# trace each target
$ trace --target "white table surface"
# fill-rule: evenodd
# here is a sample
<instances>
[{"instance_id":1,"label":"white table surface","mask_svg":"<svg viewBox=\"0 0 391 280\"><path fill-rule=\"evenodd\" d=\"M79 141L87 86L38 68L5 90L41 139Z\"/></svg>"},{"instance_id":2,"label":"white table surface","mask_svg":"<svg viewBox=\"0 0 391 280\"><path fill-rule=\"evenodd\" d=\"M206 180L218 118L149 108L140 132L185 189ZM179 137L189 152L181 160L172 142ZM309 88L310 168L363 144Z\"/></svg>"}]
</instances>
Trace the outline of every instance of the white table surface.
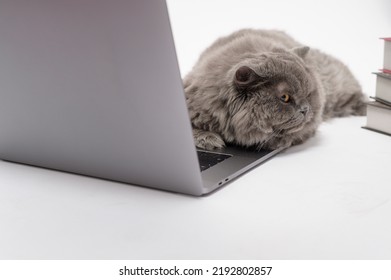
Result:
<instances>
[{"instance_id":1,"label":"white table surface","mask_svg":"<svg viewBox=\"0 0 391 280\"><path fill-rule=\"evenodd\" d=\"M207 197L197 198L49 170L0 161L0 259L391 259L391 185L390 181L391 153L391 137L359 128L366 122L364 116L330 120L322 125L315 137L304 144L289 149Z\"/></svg>"}]
</instances>

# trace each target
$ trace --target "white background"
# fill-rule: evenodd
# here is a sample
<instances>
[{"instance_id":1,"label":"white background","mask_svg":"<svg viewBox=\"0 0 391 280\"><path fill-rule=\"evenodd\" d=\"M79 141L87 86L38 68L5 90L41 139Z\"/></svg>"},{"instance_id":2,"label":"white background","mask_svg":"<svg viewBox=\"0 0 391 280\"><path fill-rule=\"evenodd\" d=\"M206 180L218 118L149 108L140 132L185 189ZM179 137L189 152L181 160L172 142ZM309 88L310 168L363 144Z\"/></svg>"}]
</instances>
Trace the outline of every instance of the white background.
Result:
<instances>
[{"instance_id":1,"label":"white background","mask_svg":"<svg viewBox=\"0 0 391 280\"><path fill-rule=\"evenodd\" d=\"M391 259L391 191L389 173L391 162L391 138L386 136L361 129L365 122L364 116L332 120L323 124L316 135L304 144L291 148L207 197L196 198L70 174L58 172L0 161L0 259ZM381 67L382 43L377 37L391 36L390 1L245 1L196 1L170 0L169 5L182 74L188 72L202 50L218 37L243 27L283 29L305 44L319 48L340 58L351 67L368 94L374 93L374 77L370 73Z\"/></svg>"}]
</instances>

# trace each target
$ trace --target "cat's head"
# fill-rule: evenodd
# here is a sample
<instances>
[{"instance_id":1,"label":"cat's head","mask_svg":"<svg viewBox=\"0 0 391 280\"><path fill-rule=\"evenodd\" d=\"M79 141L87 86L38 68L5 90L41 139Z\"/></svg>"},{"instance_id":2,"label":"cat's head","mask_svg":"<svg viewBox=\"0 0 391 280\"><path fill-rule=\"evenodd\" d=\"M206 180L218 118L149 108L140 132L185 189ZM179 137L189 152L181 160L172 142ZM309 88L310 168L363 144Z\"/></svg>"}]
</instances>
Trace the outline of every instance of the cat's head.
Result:
<instances>
[{"instance_id":1,"label":"cat's head","mask_svg":"<svg viewBox=\"0 0 391 280\"><path fill-rule=\"evenodd\" d=\"M265 53L258 56L246 59L231 69L230 76L232 89L227 104L229 115L228 126L224 136L228 140L244 146L251 146L255 145L267 148L275 148L299 143L301 139L306 138L315 131L315 127L319 124L322 106L322 101L319 93L320 85L310 68L306 64L304 60L309 51L309 47L300 47L290 50L276 49L271 52Z\"/></svg>"}]
</instances>

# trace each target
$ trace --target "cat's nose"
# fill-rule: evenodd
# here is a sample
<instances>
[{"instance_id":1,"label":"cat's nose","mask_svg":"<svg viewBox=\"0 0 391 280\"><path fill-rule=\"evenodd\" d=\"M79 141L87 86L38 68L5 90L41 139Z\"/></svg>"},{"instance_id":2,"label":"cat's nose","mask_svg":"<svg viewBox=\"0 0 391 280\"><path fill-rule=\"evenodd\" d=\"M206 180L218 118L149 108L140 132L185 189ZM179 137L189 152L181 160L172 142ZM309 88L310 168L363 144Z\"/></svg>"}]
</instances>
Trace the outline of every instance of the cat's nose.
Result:
<instances>
[{"instance_id":1,"label":"cat's nose","mask_svg":"<svg viewBox=\"0 0 391 280\"><path fill-rule=\"evenodd\" d=\"M306 106L301 106L300 110L300 114L301 112L305 117L306 115L307 114L309 110L309 106L305 105Z\"/></svg>"}]
</instances>

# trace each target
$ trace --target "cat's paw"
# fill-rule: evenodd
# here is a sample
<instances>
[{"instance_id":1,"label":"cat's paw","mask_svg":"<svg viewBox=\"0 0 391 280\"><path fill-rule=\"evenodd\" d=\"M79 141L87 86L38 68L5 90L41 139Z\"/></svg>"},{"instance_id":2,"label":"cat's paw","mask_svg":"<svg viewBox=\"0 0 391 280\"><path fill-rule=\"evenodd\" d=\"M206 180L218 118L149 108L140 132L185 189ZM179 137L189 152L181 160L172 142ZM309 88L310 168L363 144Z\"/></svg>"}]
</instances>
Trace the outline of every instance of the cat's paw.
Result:
<instances>
[{"instance_id":1,"label":"cat's paw","mask_svg":"<svg viewBox=\"0 0 391 280\"><path fill-rule=\"evenodd\" d=\"M206 149L207 150L220 149L225 147L225 143L220 135L216 133L208 131L206 131L198 129L193 129L193 133L195 144L198 148Z\"/></svg>"}]
</instances>

